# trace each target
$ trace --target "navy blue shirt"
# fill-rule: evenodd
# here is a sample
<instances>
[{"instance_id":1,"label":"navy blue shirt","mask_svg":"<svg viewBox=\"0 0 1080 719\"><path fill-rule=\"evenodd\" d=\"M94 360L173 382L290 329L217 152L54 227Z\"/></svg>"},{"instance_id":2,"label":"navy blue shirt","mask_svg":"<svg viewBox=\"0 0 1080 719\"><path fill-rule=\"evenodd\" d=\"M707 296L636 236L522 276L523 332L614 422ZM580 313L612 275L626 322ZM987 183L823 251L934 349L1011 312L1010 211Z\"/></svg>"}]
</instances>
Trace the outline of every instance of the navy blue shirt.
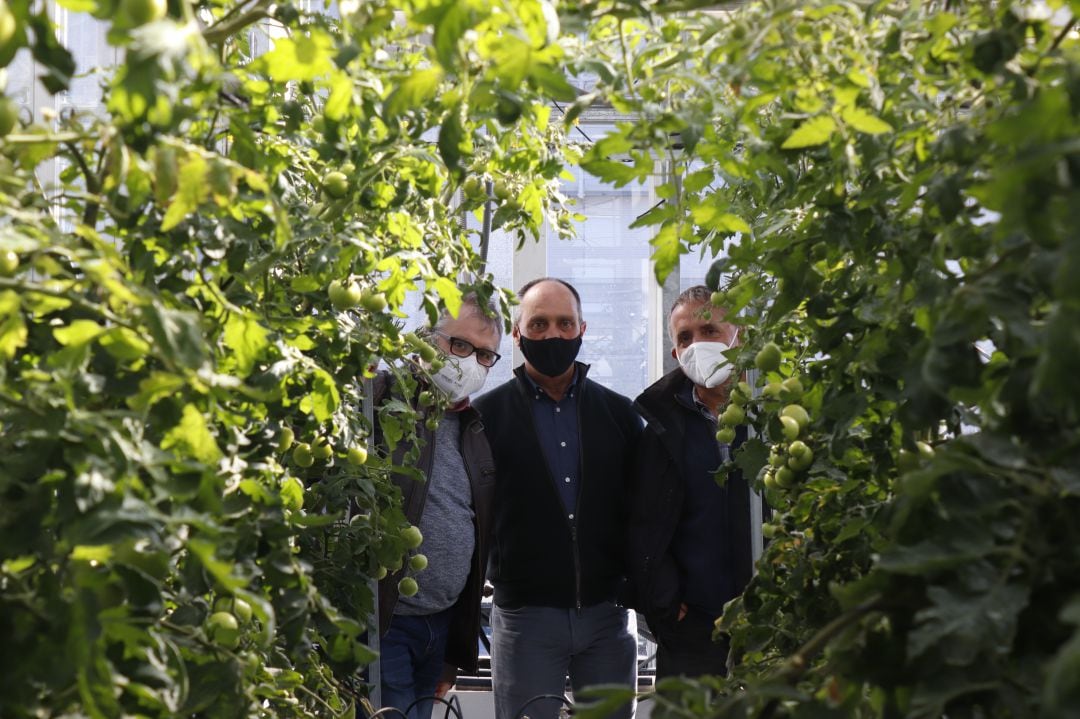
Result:
<instances>
[{"instance_id":1,"label":"navy blue shirt","mask_svg":"<svg viewBox=\"0 0 1080 719\"><path fill-rule=\"evenodd\" d=\"M534 399L532 410L539 443L543 450L550 471L569 519L574 520L579 482L579 438L577 394L578 373L576 369L573 378L563 398L556 402L526 374L533 391Z\"/></svg>"},{"instance_id":2,"label":"navy blue shirt","mask_svg":"<svg viewBox=\"0 0 1080 719\"><path fill-rule=\"evenodd\" d=\"M688 413L683 441L681 468L685 484L685 493L681 516L672 545L672 551L679 567L683 602L690 607L717 617L726 602L736 595L731 552L731 541L728 517L728 488L719 486L714 476L720 465L730 457L730 447L715 440L716 421L704 406L695 399L692 384L677 396L678 404Z\"/></svg>"}]
</instances>

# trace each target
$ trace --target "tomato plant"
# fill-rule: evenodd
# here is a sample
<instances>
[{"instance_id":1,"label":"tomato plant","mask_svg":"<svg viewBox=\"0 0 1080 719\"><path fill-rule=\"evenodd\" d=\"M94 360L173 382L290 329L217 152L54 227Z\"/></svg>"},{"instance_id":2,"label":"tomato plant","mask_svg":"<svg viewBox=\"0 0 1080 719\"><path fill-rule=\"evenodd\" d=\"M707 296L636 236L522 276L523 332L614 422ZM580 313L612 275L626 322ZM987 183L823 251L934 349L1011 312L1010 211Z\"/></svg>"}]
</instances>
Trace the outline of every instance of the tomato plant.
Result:
<instances>
[{"instance_id":1,"label":"tomato plant","mask_svg":"<svg viewBox=\"0 0 1080 719\"><path fill-rule=\"evenodd\" d=\"M376 365L404 358L402 302L413 292L432 319L470 290L508 304L484 273L452 200L467 177L499 175L530 192L494 206L493 225L526 239L565 214L558 188L562 127L549 121L548 98L573 94L563 74L557 18L532 1L416 3L402 0L339 4L339 17L282 2L92 0L63 6L102 19L122 61L104 87L105 112L71 112L46 125L16 126L11 99L0 97L0 478L0 688L4 716L339 716L352 712L362 687L358 670L374 657L361 641L373 606L369 583L406 555L404 522L385 453L366 448L373 429L361 409ZM32 55L47 91L64 92L76 68L42 0L0 1L0 75L17 51ZM417 408L396 399L380 409L387 444L405 441L416 422ZM272 47L257 53L250 40L269 25ZM496 99L505 93L516 97L515 118Z\"/></svg>"},{"instance_id":2,"label":"tomato plant","mask_svg":"<svg viewBox=\"0 0 1080 719\"><path fill-rule=\"evenodd\" d=\"M1080 194L1075 139L1080 128L1080 46L1076 32L1077 3L797 2L745 3L721 13L671 13L669 4L648 2L610 14L605 3L583 3L601 83L583 103L605 101L632 118L587 150L583 165L617 186L642 181L663 161L671 176L656 192L663 201L635 223L654 228L653 253L658 280L673 272L679 255L704 249L719 258L707 276L718 301L745 325L741 366L757 368L759 393L743 406L758 435L735 454L734 463L752 478L774 510L763 559L746 594L728 607L718 626L731 634L738 663L731 678L662 685L653 711L663 716L776 717L1072 716L1080 702L1080 554L1075 516L1080 509L1080 378L1073 368L1080 349L1076 232Z\"/></svg>"}]
</instances>

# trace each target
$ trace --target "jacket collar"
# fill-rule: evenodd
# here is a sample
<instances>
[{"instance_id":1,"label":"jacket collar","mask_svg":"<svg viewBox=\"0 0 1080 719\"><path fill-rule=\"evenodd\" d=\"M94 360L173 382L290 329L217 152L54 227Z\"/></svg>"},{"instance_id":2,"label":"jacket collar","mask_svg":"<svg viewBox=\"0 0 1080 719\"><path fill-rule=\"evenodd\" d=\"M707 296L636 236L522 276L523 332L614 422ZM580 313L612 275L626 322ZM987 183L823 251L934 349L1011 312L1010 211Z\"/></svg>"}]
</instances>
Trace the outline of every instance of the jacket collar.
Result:
<instances>
[{"instance_id":1,"label":"jacket collar","mask_svg":"<svg viewBox=\"0 0 1080 719\"><path fill-rule=\"evenodd\" d=\"M518 380L519 387L530 396L534 393L536 385L532 378L526 372L524 362L514 369L514 374ZM572 386L576 386L579 394L583 390L585 382L590 365L575 360L575 364L576 371L572 382Z\"/></svg>"}]
</instances>

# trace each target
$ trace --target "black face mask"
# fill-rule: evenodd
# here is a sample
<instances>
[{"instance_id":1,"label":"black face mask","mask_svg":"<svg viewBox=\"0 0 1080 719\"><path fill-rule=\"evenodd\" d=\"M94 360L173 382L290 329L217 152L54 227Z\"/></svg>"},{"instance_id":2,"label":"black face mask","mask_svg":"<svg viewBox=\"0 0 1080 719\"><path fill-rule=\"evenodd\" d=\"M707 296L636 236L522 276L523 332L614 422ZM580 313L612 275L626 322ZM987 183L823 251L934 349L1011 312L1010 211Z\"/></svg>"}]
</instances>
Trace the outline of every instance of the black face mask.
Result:
<instances>
[{"instance_id":1,"label":"black face mask","mask_svg":"<svg viewBox=\"0 0 1080 719\"><path fill-rule=\"evenodd\" d=\"M522 353L527 361L539 372L550 377L558 377L569 369L578 355L582 342L581 335L574 339L552 338L541 340L532 340L521 335L518 340Z\"/></svg>"}]
</instances>

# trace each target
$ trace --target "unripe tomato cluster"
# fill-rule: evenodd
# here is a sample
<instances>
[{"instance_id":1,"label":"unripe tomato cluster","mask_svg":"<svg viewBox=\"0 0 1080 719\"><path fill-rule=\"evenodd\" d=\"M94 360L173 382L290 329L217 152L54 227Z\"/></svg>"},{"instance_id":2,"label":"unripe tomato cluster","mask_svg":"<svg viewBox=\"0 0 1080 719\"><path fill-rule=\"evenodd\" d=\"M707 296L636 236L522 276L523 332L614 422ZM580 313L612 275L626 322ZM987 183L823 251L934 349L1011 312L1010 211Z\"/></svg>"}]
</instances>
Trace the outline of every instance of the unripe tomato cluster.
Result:
<instances>
[{"instance_id":1,"label":"unripe tomato cluster","mask_svg":"<svg viewBox=\"0 0 1080 719\"><path fill-rule=\"evenodd\" d=\"M335 280L330 283L327 294L332 306L339 311L349 310L359 306L372 313L379 313L385 310L389 304L384 293L371 289L363 289L356 280L349 278L345 280Z\"/></svg>"},{"instance_id":2,"label":"unripe tomato cluster","mask_svg":"<svg viewBox=\"0 0 1080 719\"><path fill-rule=\"evenodd\" d=\"M203 628L209 640L223 649L234 650L239 646L244 628L252 622L253 612L251 605L243 599L238 597L220 597L214 603L213 610L208 616L204 623Z\"/></svg>"}]
</instances>

